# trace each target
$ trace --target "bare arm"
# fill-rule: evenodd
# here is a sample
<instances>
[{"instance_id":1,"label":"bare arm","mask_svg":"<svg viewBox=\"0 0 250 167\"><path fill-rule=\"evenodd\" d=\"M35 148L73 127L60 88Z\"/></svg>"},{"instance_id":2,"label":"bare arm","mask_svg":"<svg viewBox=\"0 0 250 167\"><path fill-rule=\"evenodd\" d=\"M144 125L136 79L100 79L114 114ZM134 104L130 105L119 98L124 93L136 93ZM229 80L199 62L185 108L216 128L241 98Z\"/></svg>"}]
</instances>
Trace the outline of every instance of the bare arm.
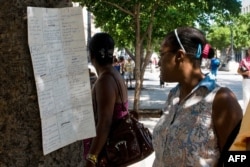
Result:
<instances>
[{"instance_id":1,"label":"bare arm","mask_svg":"<svg viewBox=\"0 0 250 167\"><path fill-rule=\"evenodd\" d=\"M242 118L243 117L242 110L235 96L232 91L227 88L221 88L217 93L214 100L213 105L213 109L212 118L214 123L215 129L218 139L218 143L220 150L221 152L230 134L238 123Z\"/></svg>"},{"instance_id":2,"label":"bare arm","mask_svg":"<svg viewBox=\"0 0 250 167\"><path fill-rule=\"evenodd\" d=\"M249 71L245 71L243 72L240 67L237 69L237 73L243 76L250 76L250 72Z\"/></svg>"},{"instance_id":3,"label":"bare arm","mask_svg":"<svg viewBox=\"0 0 250 167\"><path fill-rule=\"evenodd\" d=\"M112 122L112 121L114 106L116 99L116 89L115 91L116 85L112 82L115 82L112 78L111 76L106 76L98 80L98 83L96 83L95 87L97 108L98 120L98 122L96 128L96 132L97 134L95 138L94 137L91 146L89 153L96 155L99 155L105 143L109 133Z\"/></svg>"}]
</instances>

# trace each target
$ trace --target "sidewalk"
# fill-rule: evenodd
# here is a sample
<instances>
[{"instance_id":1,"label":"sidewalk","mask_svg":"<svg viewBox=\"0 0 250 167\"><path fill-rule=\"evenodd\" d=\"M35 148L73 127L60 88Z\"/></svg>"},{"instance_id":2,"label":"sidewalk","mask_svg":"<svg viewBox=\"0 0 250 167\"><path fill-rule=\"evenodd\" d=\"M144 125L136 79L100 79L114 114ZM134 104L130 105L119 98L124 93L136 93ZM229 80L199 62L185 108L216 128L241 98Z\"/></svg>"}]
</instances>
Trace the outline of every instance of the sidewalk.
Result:
<instances>
[{"instance_id":1,"label":"sidewalk","mask_svg":"<svg viewBox=\"0 0 250 167\"><path fill-rule=\"evenodd\" d=\"M170 89L172 89L178 83L167 83L164 88L160 88L159 74L159 70L156 71L152 73L151 74L150 70L146 70L143 83L143 87L141 92L140 101L140 107L139 105L140 110L147 112L148 111L154 111L161 110L163 107L167 98ZM238 99L239 102L242 106L242 77L236 73L224 71L218 71L217 82L219 84L222 86L225 86L231 89L235 94ZM134 94L134 90L128 90L129 106L129 110L132 110L133 108Z\"/></svg>"}]
</instances>

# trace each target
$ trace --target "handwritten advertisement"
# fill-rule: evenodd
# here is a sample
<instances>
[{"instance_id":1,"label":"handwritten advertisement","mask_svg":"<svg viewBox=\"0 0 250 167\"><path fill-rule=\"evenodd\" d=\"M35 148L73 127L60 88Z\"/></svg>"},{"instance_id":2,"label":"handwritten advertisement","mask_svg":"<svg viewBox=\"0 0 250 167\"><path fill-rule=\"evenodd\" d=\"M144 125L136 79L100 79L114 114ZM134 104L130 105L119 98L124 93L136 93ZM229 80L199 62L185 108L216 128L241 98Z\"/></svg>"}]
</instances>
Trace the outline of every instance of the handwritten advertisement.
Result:
<instances>
[{"instance_id":1,"label":"handwritten advertisement","mask_svg":"<svg viewBox=\"0 0 250 167\"><path fill-rule=\"evenodd\" d=\"M54 8L49 8L27 7L28 19L28 40L32 61L38 96L39 107L42 126L42 131L43 149L44 155L70 144L76 141L95 136L96 135L95 128L90 85L85 37L84 32L82 11L82 7Z\"/></svg>"}]
</instances>

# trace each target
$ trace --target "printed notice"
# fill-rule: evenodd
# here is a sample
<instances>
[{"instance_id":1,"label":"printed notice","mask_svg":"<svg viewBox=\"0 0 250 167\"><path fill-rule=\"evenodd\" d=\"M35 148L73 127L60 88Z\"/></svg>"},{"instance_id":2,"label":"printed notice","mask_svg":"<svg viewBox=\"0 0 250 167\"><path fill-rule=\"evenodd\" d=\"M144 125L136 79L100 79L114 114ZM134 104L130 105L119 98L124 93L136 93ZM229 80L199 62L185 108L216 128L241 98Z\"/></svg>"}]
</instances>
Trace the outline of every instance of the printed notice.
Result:
<instances>
[{"instance_id":1,"label":"printed notice","mask_svg":"<svg viewBox=\"0 0 250 167\"><path fill-rule=\"evenodd\" d=\"M87 53L85 41L83 22L82 11L82 7L54 8L47 8L27 7L28 19L28 40L32 61L36 84L38 97L39 107L42 126L42 131L43 149L44 155L63 147L76 141L96 136L91 96L91 92L88 68Z\"/></svg>"}]
</instances>

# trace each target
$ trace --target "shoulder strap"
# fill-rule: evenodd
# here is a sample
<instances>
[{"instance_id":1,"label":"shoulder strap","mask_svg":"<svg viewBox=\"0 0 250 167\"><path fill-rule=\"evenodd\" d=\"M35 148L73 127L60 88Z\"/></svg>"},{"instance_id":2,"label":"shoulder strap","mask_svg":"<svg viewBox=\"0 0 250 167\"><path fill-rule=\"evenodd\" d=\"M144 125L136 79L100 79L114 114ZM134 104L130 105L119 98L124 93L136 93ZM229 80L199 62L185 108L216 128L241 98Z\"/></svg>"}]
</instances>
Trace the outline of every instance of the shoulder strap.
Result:
<instances>
[{"instance_id":1,"label":"shoulder strap","mask_svg":"<svg viewBox=\"0 0 250 167\"><path fill-rule=\"evenodd\" d=\"M114 80L115 80L118 90L120 98L122 103L123 110L124 112L125 106L124 108L123 94L122 93L121 86L118 82L117 80L112 73L110 73Z\"/></svg>"}]
</instances>

